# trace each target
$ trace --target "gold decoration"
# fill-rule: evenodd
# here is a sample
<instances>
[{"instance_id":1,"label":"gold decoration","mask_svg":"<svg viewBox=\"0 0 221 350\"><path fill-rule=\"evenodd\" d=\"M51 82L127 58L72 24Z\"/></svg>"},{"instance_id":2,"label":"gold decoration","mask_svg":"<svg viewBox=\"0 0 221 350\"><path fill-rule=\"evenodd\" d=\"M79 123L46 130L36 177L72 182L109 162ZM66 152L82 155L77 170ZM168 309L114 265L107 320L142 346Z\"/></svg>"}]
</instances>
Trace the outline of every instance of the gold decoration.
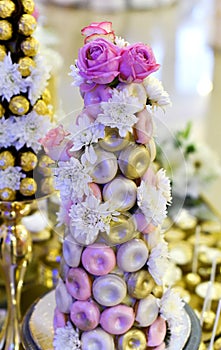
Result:
<instances>
[{"instance_id":1,"label":"gold decoration","mask_svg":"<svg viewBox=\"0 0 221 350\"><path fill-rule=\"evenodd\" d=\"M146 350L147 346L147 342L145 334L141 330L134 328L133 328L121 336L119 337L118 344L119 349L124 350L131 350L136 348L138 350Z\"/></svg>"},{"instance_id":2,"label":"gold decoration","mask_svg":"<svg viewBox=\"0 0 221 350\"><path fill-rule=\"evenodd\" d=\"M16 193L17 192L9 188L5 188L1 190L0 191L0 200L5 201L14 201L15 199Z\"/></svg>"},{"instance_id":3,"label":"gold decoration","mask_svg":"<svg viewBox=\"0 0 221 350\"><path fill-rule=\"evenodd\" d=\"M23 14L20 19L18 24L19 26L19 32L26 36L30 36L35 30L37 25L35 18L32 15L28 14Z\"/></svg>"},{"instance_id":4,"label":"gold decoration","mask_svg":"<svg viewBox=\"0 0 221 350\"><path fill-rule=\"evenodd\" d=\"M129 144L130 140L130 136L129 131L124 138L119 135L119 130L116 128L106 127L105 130L105 136L104 138L99 140L99 144L104 150L113 152L122 150L124 148Z\"/></svg>"},{"instance_id":5,"label":"gold decoration","mask_svg":"<svg viewBox=\"0 0 221 350\"><path fill-rule=\"evenodd\" d=\"M24 196L31 196L35 194L37 190L37 185L34 179L30 178L25 178L21 180L20 187L20 193Z\"/></svg>"},{"instance_id":6,"label":"gold decoration","mask_svg":"<svg viewBox=\"0 0 221 350\"><path fill-rule=\"evenodd\" d=\"M134 179L139 178L145 173L150 163L150 156L149 152L145 146L141 145L131 144L125 149L120 153L118 161L120 169L125 176L130 179Z\"/></svg>"},{"instance_id":7,"label":"gold decoration","mask_svg":"<svg viewBox=\"0 0 221 350\"><path fill-rule=\"evenodd\" d=\"M6 20L0 20L0 40L9 40L12 36L12 27L11 23Z\"/></svg>"},{"instance_id":8,"label":"gold decoration","mask_svg":"<svg viewBox=\"0 0 221 350\"><path fill-rule=\"evenodd\" d=\"M10 110L13 114L21 116L27 113L29 109L29 101L23 96L19 95L12 98L9 104L9 108Z\"/></svg>"},{"instance_id":9,"label":"gold decoration","mask_svg":"<svg viewBox=\"0 0 221 350\"><path fill-rule=\"evenodd\" d=\"M147 297L152 291L155 285L155 283L152 277L148 271L146 270L140 270L134 273L131 273L130 277L129 277L127 282L129 295L137 299L142 299Z\"/></svg>"},{"instance_id":10,"label":"gold decoration","mask_svg":"<svg viewBox=\"0 0 221 350\"><path fill-rule=\"evenodd\" d=\"M10 166L14 166L15 162L15 158L14 157L11 153L12 152L6 151L4 151L0 153L0 169L3 170L4 170Z\"/></svg>"},{"instance_id":11,"label":"gold decoration","mask_svg":"<svg viewBox=\"0 0 221 350\"><path fill-rule=\"evenodd\" d=\"M50 176L52 173L52 171L50 167L51 164L54 164L54 162L49 156L45 155L41 156L41 157L39 161L38 168L39 173L43 174L45 176Z\"/></svg>"},{"instance_id":12,"label":"gold decoration","mask_svg":"<svg viewBox=\"0 0 221 350\"><path fill-rule=\"evenodd\" d=\"M37 114L42 115L47 115L48 113L48 109L46 103L42 100L41 99L37 101L33 108L33 109Z\"/></svg>"},{"instance_id":13,"label":"gold decoration","mask_svg":"<svg viewBox=\"0 0 221 350\"><path fill-rule=\"evenodd\" d=\"M123 243L131 239L135 236L135 225L133 219L125 215L122 214L117 217L117 221L115 221L111 220L110 225L110 232L107 234L105 231L101 233L102 237L105 239L108 244L112 244L114 245Z\"/></svg>"},{"instance_id":14,"label":"gold decoration","mask_svg":"<svg viewBox=\"0 0 221 350\"><path fill-rule=\"evenodd\" d=\"M31 70L33 67L34 69L36 65L34 60L29 57L22 57L24 58L20 58L18 64L19 62L19 66L18 68L22 76L25 77L29 76L31 74Z\"/></svg>"},{"instance_id":15,"label":"gold decoration","mask_svg":"<svg viewBox=\"0 0 221 350\"><path fill-rule=\"evenodd\" d=\"M41 96L43 101L47 104L49 104L51 101L51 94L49 90L49 89L46 88L42 94L42 96Z\"/></svg>"},{"instance_id":16,"label":"gold decoration","mask_svg":"<svg viewBox=\"0 0 221 350\"><path fill-rule=\"evenodd\" d=\"M3 61L6 55L6 49L4 45L0 45L0 61Z\"/></svg>"},{"instance_id":17,"label":"gold decoration","mask_svg":"<svg viewBox=\"0 0 221 350\"><path fill-rule=\"evenodd\" d=\"M0 104L0 118L2 118L4 116L5 110L2 104Z\"/></svg>"},{"instance_id":18,"label":"gold decoration","mask_svg":"<svg viewBox=\"0 0 221 350\"><path fill-rule=\"evenodd\" d=\"M21 48L24 54L27 56L31 57L36 55L38 51L39 45L38 41L33 37L29 37L21 43Z\"/></svg>"},{"instance_id":19,"label":"gold decoration","mask_svg":"<svg viewBox=\"0 0 221 350\"><path fill-rule=\"evenodd\" d=\"M11 16L15 9L15 5L12 1L8 0L4 0L0 1L0 17L2 18L6 18Z\"/></svg>"},{"instance_id":20,"label":"gold decoration","mask_svg":"<svg viewBox=\"0 0 221 350\"><path fill-rule=\"evenodd\" d=\"M185 277L185 281L188 288L191 292L194 292L196 287L201 281L201 277L196 273L190 272L192 273L188 273Z\"/></svg>"},{"instance_id":21,"label":"gold decoration","mask_svg":"<svg viewBox=\"0 0 221 350\"><path fill-rule=\"evenodd\" d=\"M34 6L34 1L32 0L22 0L22 4L24 9L24 12L28 14L32 14L34 12L35 4Z\"/></svg>"},{"instance_id":22,"label":"gold decoration","mask_svg":"<svg viewBox=\"0 0 221 350\"><path fill-rule=\"evenodd\" d=\"M20 159L20 165L23 171L27 172L31 171L36 167L37 163L37 157L34 153L30 152L23 152Z\"/></svg>"}]
</instances>

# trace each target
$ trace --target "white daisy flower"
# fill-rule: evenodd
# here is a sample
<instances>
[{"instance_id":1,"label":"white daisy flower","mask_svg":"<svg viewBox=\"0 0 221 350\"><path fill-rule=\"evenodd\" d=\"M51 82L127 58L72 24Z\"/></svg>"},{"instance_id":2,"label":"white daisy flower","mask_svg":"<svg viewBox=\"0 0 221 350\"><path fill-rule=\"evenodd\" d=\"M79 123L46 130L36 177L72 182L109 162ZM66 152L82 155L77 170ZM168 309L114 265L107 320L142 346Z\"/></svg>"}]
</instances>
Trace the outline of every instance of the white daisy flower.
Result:
<instances>
[{"instance_id":1,"label":"white daisy flower","mask_svg":"<svg viewBox=\"0 0 221 350\"><path fill-rule=\"evenodd\" d=\"M103 203L95 197L93 195L89 195L84 202L78 203L74 203L71 208L69 213L71 220L72 233L74 237L77 241L81 240L87 245L93 243L96 239L100 231L109 233L110 229L110 224L111 220L116 220L116 215L119 215L119 213L115 211L110 209L110 204L107 202Z\"/></svg>"},{"instance_id":2,"label":"white daisy flower","mask_svg":"<svg viewBox=\"0 0 221 350\"><path fill-rule=\"evenodd\" d=\"M18 69L19 65L17 63L13 63L11 57L10 52L9 54L5 56L4 60L0 62L0 96L1 94L3 100L5 99L9 102L12 96L15 95L22 93L20 92L25 92L27 91L27 87L26 83Z\"/></svg>"},{"instance_id":3,"label":"white daisy flower","mask_svg":"<svg viewBox=\"0 0 221 350\"><path fill-rule=\"evenodd\" d=\"M21 172L21 168L19 167L15 167L9 166L4 170L0 170L0 189L9 188L13 190L18 190L20 187L20 183L21 179L26 177L26 175Z\"/></svg>"},{"instance_id":4,"label":"white daisy flower","mask_svg":"<svg viewBox=\"0 0 221 350\"><path fill-rule=\"evenodd\" d=\"M47 116L42 116L38 115L35 111L33 111L28 114L24 116L17 118L16 119L16 123L15 127L17 128L17 139L14 145L18 151L20 149L25 145L33 149L36 153L41 149L41 145L39 141L39 139L40 139L44 136L51 126L51 124Z\"/></svg>"},{"instance_id":5,"label":"white daisy flower","mask_svg":"<svg viewBox=\"0 0 221 350\"><path fill-rule=\"evenodd\" d=\"M147 97L150 101L152 106L154 107L154 106L163 108L168 105L170 106L171 105L171 101L168 94L164 89L162 83L155 77L151 75L144 79L143 84L146 90L147 96Z\"/></svg>"},{"instance_id":6,"label":"white daisy flower","mask_svg":"<svg viewBox=\"0 0 221 350\"><path fill-rule=\"evenodd\" d=\"M51 67L47 64L44 58L40 55L36 55L34 59L36 66L36 67L31 69L31 74L25 79L28 87L28 97L32 105L34 105L37 100L37 98L38 100L45 89L47 87L50 76Z\"/></svg>"},{"instance_id":7,"label":"white daisy flower","mask_svg":"<svg viewBox=\"0 0 221 350\"><path fill-rule=\"evenodd\" d=\"M132 132L132 128L138 120L134 113L142 110L143 106L136 97L131 96L127 88L120 91L113 89L112 96L107 102L101 102L101 109L104 112L98 115L97 122L99 122L106 126L110 126L112 128L119 128L119 133L121 137L125 137L127 131Z\"/></svg>"},{"instance_id":8,"label":"white daisy flower","mask_svg":"<svg viewBox=\"0 0 221 350\"><path fill-rule=\"evenodd\" d=\"M183 314L184 303L178 294L172 289L168 288L159 301L160 313L161 317L168 321L169 324L177 325L180 323L182 312Z\"/></svg>"},{"instance_id":9,"label":"white daisy flower","mask_svg":"<svg viewBox=\"0 0 221 350\"><path fill-rule=\"evenodd\" d=\"M0 118L0 147L10 147L16 139L17 128L15 126L15 122L14 118L9 117L11 118L6 119L3 117L4 118Z\"/></svg>"},{"instance_id":10,"label":"white daisy flower","mask_svg":"<svg viewBox=\"0 0 221 350\"><path fill-rule=\"evenodd\" d=\"M85 194L87 195L89 191L88 186L88 182L92 182L92 178L88 175L87 171L77 158L71 157L69 161L65 162L58 162L58 167L53 169L54 174L55 178L55 188L60 191L61 198L66 198L81 199Z\"/></svg>"},{"instance_id":11,"label":"white daisy flower","mask_svg":"<svg viewBox=\"0 0 221 350\"><path fill-rule=\"evenodd\" d=\"M166 199L167 201L167 205L169 202L170 204L172 200L171 193L171 187L169 178L166 175L166 173L165 169L160 169L156 174L156 188L161 191L161 192Z\"/></svg>"},{"instance_id":12,"label":"white daisy flower","mask_svg":"<svg viewBox=\"0 0 221 350\"><path fill-rule=\"evenodd\" d=\"M62 350L60 349L69 350L74 350L81 349L81 343L80 339L79 330L78 329L74 329L70 322L67 322L67 324L65 327L56 329L54 337L53 344L55 350Z\"/></svg>"},{"instance_id":13,"label":"white daisy flower","mask_svg":"<svg viewBox=\"0 0 221 350\"><path fill-rule=\"evenodd\" d=\"M141 185L137 188L137 201L138 205L145 216L146 219L148 223L152 223L154 226L161 225L164 219L166 218L167 214L167 200L162 193L161 190L157 189L155 186L146 184L144 181L141 181Z\"/></svg>"},{"instance_id":14,"label":"white daisy flower","mask_svg":"<svg viewBox=\"0 0 221 350\"><path fill-rule=\"evenodd\" d=\"M79 73L80 71L78 67L77 66L77 60L75 60L75 65L71 65L70 67L71 71L68 75L72 76L73 80L72 84L70 85L78 87L83 83L85 82L83 78Z\"/></svg>"},{"instance_id":15,"label":"white daisy flower","mask_svg":"<svg viewBox=\"0 0 221 350\"><path fill-rule=\"evenodd\" d=\"M122 48L129 45L129 42L122 38L123 37L115 36L115 44L120 48Z\"/></svg>"},{"instance_id":16,"label":"white daisy flower","mask_svg":"<svg viewBox=\"0 0 221 350\"><path fill-rule=\"evenodd\" d=\"M74 130L69 137L72 141L74 145L71 149L71 151L76 151L81 150L84 146L85 150L85 154L86 158L89 162L93 164L97 159L93 146L93 143L97 143L99 138L104 138L105 134L105 129L104 125L101 124L96 121L92 124L89 118L86 114L83 114L78 120L78 125L75 125Z\"/></svg>"},{"instance_id":17,"label":"white daisy flower","mask_svg":"<svg viewBox=\"0 0 221 350\"><path fill-rule=\"evenodd\" d=\"M162 241L159 243L151 250L147 264L150 275L151 274L155 281L158 285L162 285L164 276L169 266L169 259L168 246L166 242Z\"/></svg>"}]
</instances>

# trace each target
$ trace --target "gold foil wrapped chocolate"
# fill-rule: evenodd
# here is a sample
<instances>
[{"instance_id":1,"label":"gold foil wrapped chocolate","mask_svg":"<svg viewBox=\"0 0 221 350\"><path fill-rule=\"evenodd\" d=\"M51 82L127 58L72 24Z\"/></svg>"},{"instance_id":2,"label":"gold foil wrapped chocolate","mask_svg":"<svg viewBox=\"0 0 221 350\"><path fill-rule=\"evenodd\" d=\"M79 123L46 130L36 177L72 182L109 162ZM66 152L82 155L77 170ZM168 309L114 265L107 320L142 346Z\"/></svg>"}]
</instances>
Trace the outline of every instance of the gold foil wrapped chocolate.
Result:
<instances>
[{"instance_id":1,"label":"gold foil wrapped chocolate","mask_svg":"<svg viewBox=\"0 0 221 350\"><path fill-rule=\"evenodd\" d=\"M49 89L46 88L42 94L42 95L41 97L43 101L47 104L49 104L51 101L51 94L49 90Z\"/></svg>"},{"instance_id":2,"label":"gold foil wrapped chocolate","mask_svg":"<svg viewBox=\"0 0 221 350\"><path fill-rule=\"evenodd\" d=\"M147 348L147 340L145 334L139 329L133 328L118 338L118 349L121 350L130 350L134 349L141 350L146 350ZM134 346L135 344L135 348Z\"/></svg>"},{"instance_id":3,"label":"gold foil wrapped chocolate","mask_svg":"<svg viewBox=\"0 0 221 350\"><path fill-rule=\"evenodd\" d=\"M11 100L9 104L9 108L12 113L16 115L21 116L27 113L29 109L29 101L24 96L20 95L18 96L14 96Z\"/></svg>"},{"instance_id":4,"label":"gold foil wrapped chocolate","mask_svg":"<svg viewBox=\"0 0 221 350\"><path fill-rule=\"evenodd\" d=\"M13 31L11 23L6 20L0 20L0 40L5 40L3 41L9 40L12 36Z\"/></svg>"},{"instance_id":5,"label":"gold foil wrapped chocolate","mask_svg":"<svg viewBox=\"0 0 221 350\"><path fill-rule=\"evenodd\" d=\"M37 101L33 108L35 112L39 115L47 115L48 113L48 109L46 103L42 100L41 99Z\"/></svg>"},{"instance_id":6,"label":"gold foil wrapped chocolate","mask_svg":"<svg viewBox=\"0 0 221 350\"><path fill-rule=\"evenodd\" d=\"M4 151L0 153L0 169L3 170L4 170L10 166L14 166L15 162L15 159L11 152L7 151Z\"/></svg>"},{"instance_id":7,"label":"gold foil wrapped chocolate","mask_svg":"<svg viewBox=\"0 0 221 350\"><path fill-rule=\"evenodd\" d=\"M9 188L3 188L5 189L1 189L0 192L0 200L5 201L11 201L15 200L16 195L16 191Z\"/></svg>"},{"instance_id":8,"label":"gold foil wrapped chocolate","mask_svg":"<svg viewBox=\"0 0 221 350\"><path fill-rule=\"evenodd\" d=\"M121 151L120 156L119 154L118 162L120 169L125 176L130 179L136 179L141 177L146 171L149 166L150 162L150 156L149 152L146 147L142 145L130 144L128 147Z\"/></svg>"},{"instance_id":9,"label":"gold foil wrapped chocolate","mask_svg":"<svg viewBox=\"0 0 221 350\"><path fill-rule=\"evenodd\" d=\"M25 178L21 180L20 187L20 193L24 196L32 196L36 193L37 189L37 185L34 179L32 178Z\"/></svg>"},{"instance_id":10,"label":"gold foil wrapped chocolate","mask_svg":"<svg viewBox=\"0 0 221 350\"><path fill-rule=\"evenodd\" d=\"M26 56L32 57L36 55L38 51L39 45L38 41L33 37L29 37L21 43L21 48L23 52Z\"/></svg>"},{"instance_id":11,"label":"gold foil wrapped chocolate","mask_svg":"<svg viewBox=\"0 0 221 350\"><path fill-rule=\"evenodd\" d=\"M36 67L35 61L29 57L22 57L21 59L20 57L18 64L19 62L19 66L18 68L22 76L25 77L29 76L31 74L31 70Z\"/></svg>"},{"instance_id":12,"label":"gold foil wrapped chocolate","mask_svg":"<svg viewBox=\"0 0 221 350\"><path fill-rule=\"evenodd\" d=\"M30 36L35 31L37 24L35 19L32 15L28 14L23 14L20 19L18 24L19 26L19 32L24 35L26 36Z\"/></svg>"},{"instance_id":13,"label":"gold foil wrapped chocolate","mask_svg":"<svg viewBox=\"0 0 221 350\"><path fill-rule=\"evenodd\" d=\"M3 61L6 55L6 49L4 45L0 45L0 61Z\"/></svg>"},{"instance_id":14,"label":"gold foil wrapped chocolate","mask_svg":"<svg viewBox=\"0 0 221 350\"><path fill-rule=\"evenodd\" d=\"M32 14L34 11L35 6L34 1L35 0L21 0L24 10L24 12L28 14Z\"/></svg>"},{"instance_id":15,"label":"gold foil wrapped chocolate","mask_svg":"<svg viewBox=\"0 0 221 350\"><path fill-rule=\"evenodd\" d=\"M2 118L4 116L5 110L2 104L0 104L0 118Z\"/></svg>"},{"instance_id":16,"label":"gold foil wrapped chocolate","mask_svg":"<svg viewBox=\"0 0 221 350\"><path fill-rule=\"evenodd\" d=\"M11 16L15 9L15 3L14 5L13 1L9 0L1 0L0 3L0 17L3 18L7 18Z\"/></svg>"},{"instance_id":17,"label":"gold foil wrapped chocolate","mask_svg":"<svg viewBox=\"0 0 221 350\"><path fill-rule=\"evenodd\" d=\"M36 168L37 162L37 156L33 153L29 151L21 154L20 161L20 165L23 171L27 172L31 171Z\"/></svg>"},{"instance_id":18,"label":"gold foil wrapped chocolate","mask_svg":"<svg viewBox=\"0 0 221 350\"><path fill-rule=\"evenodd\" d=\"M46 155L42 155L39 161L38 166L38 172L45 176L50 176L52 173L52 169L51 171L50 165L54 164L54 162L50 157Z\"/></svg>"}]
</instances>

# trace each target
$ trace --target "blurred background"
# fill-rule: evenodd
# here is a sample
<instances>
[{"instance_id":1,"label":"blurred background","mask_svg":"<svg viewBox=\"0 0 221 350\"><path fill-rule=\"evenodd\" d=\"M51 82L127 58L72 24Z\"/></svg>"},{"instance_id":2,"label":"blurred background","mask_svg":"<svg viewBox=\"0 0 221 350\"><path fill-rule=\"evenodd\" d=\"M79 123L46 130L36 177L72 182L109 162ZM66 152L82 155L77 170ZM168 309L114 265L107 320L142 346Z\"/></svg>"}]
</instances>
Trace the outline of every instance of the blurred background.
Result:
<instances>
[{"instance_id":1,"label":"blurred background","mask_svg":"<svg viewBox=\"0 0 221 350\"><path fill-rule=\"evenodd\" d=\"M82 107L82 101L78 89L71 86L72 79L69 75L71 65L77 57L79 48L84 43L80 32L81 28L95 21L111 21L116 34L132 43L139 41L146 43L152 47L158 62L161 64L161 69L155 74L163 83L172 100L172 107L168 108L166 113L159 112L157 116L160 126L157 127L159 133L173 134L174 130L185 128L186 123L191 121L193 125L193 134L195 139L206 143L221 158L221 26L221 0L216 0L118 0L36 0L40 26L37 34L40 40L47 48L49 57L54 70L55 103L57 115L61 119ZM221 211L221 181L220 176L206 191L206 195L217 209ZM212 167L213 159L206 159L208 170Z\"/></svg>"}]
</instances>

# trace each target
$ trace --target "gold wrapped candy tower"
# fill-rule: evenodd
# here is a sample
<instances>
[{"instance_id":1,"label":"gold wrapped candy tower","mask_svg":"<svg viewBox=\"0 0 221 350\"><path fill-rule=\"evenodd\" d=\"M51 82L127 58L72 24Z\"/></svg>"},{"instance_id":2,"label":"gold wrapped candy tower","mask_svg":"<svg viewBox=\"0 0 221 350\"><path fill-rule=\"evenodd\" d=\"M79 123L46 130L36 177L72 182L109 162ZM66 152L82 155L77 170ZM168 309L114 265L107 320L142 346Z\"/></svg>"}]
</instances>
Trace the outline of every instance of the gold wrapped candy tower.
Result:
<instances>
[{"instance_id":1,"label":"gold wrapped candy tower","mask_svg":"<svg viewBox=\"0 0 221 350\"><path fill-rule=\"evenodd\" d=\"M50 93L47 87L50 69L43 58L38 52L38 42L33 35L37 25L34 13L35 8L33 0L0 0L0 74L1 78L0 85L0 201L18 201L29 200L46 195L51 189L50 170L47 168L50 161L49 157L45 155L39 141L46 133L49 128L52 114L52 109L50 103Z\"/></svg>"},{"instance_id":2,"label":"gold wrapped candy tower","mask_svg":"<svg viewBox=\"0 0 221 350\"><path fill-rule=\"evenodd\" d=\"M61 203L59 222L65 225L60 279L55 291L56 305L54 316L54 348L70 350L76 349L123 350L135 349L140 350L157 349L179 350L183 348L189 333L189 328L181 299L170 287L166 276L169 264L168 249L161 230L161 226L167 214L167 206L171 201L170 183L163 169L156 170L154 164L156 150L153 135L153 113L156 108L163 108L170 103L169 97L159 80L151 75L160 68L150 47L141 43L131 44L115 35L110 22L93 23L81 31L85 38L84 46L80 48L78 58L71 68L75 86L79 87L85 106L67 132L61 125L50 131L42 141L49 156L55 159L53 144L57 143L54 173L55 187L60 191Z\"/></svg>"}]
</instances>

